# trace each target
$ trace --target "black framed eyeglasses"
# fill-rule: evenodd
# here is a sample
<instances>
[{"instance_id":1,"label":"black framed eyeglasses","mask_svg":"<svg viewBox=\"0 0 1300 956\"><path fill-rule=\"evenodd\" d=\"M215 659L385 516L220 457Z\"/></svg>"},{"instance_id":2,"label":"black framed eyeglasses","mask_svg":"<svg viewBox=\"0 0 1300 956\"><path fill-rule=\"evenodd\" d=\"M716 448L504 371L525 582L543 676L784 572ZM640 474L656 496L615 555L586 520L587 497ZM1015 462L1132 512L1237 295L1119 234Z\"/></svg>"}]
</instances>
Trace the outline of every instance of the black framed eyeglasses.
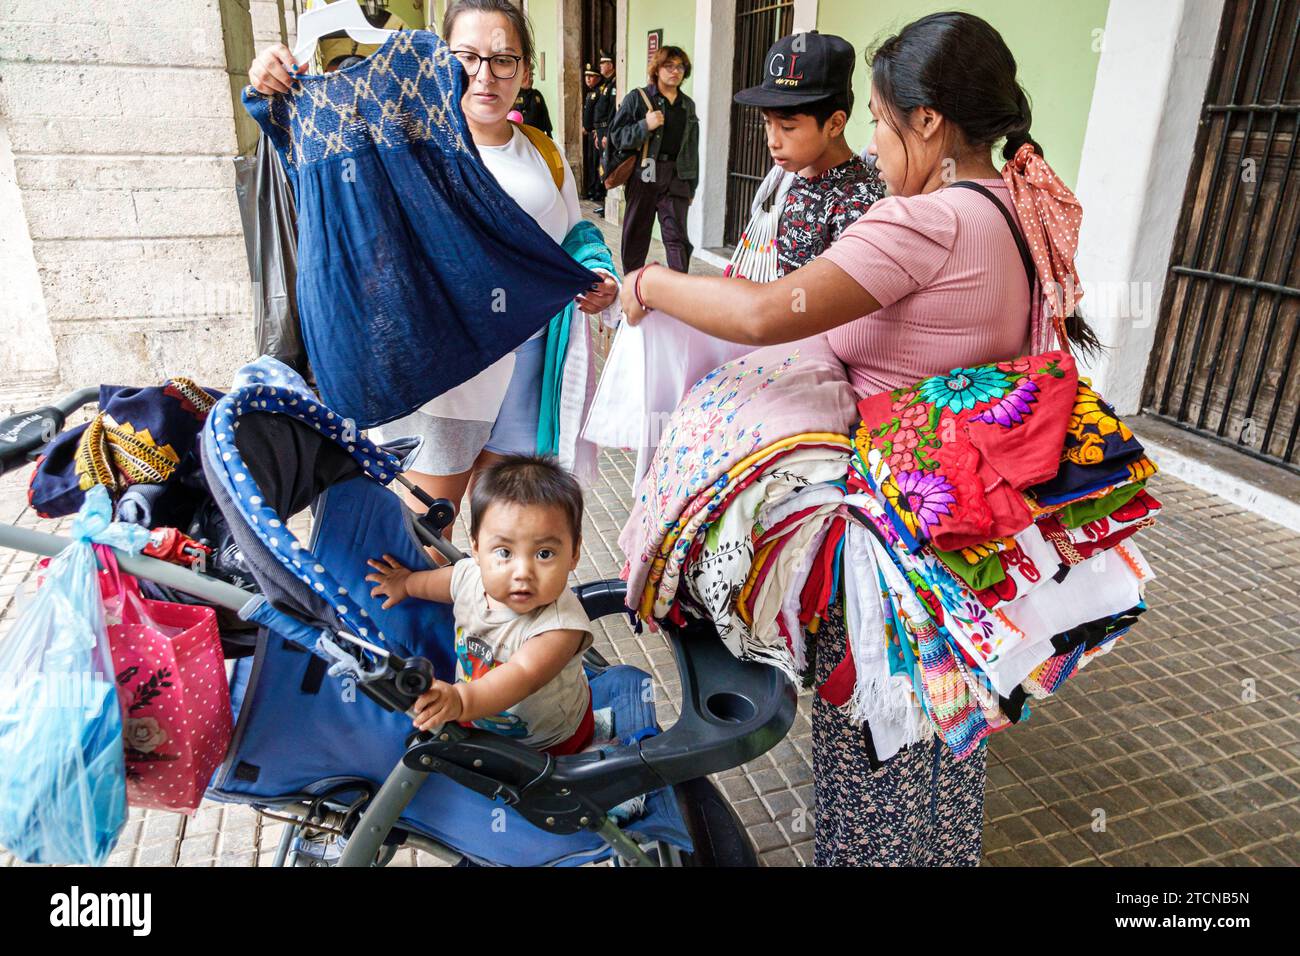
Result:
<instances>
[{"instance_id":1,"label":"black framed eyeglasses","mask_svg":"<svg viewBox=\"0 0 1300 956\"><path fill-rule=\"evenodd\" d=\"M476 77L484 61L488 62L490 71L495 78L504 80L515 78L523 57L519 55L500 53L485 58L475 52L467 50L453 51L453 55L459 60L470 78Z\"/></svg>"}]
</instances>

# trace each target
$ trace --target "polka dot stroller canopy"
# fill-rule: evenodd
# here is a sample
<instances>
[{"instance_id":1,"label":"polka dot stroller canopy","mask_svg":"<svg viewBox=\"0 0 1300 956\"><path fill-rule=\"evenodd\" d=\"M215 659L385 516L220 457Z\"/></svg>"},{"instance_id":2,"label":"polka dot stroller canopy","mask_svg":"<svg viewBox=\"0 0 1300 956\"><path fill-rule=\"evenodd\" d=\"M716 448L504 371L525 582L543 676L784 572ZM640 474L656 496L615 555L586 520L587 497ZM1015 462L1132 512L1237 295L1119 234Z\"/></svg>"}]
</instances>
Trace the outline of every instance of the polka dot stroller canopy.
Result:
<instances>
[{"instance_id":1,"label":"polka dot stroller canopy","mask_svg":"<svg viewBox=\"0 0 1300 956\"><path fill-rule=\"evenodd\" d=\"M372 615L374 603L357 585L358 571L345 576L353 590L287 528L287 521L333 487L366 475L380 491L400 473L403 463L391 449L375 445L349 421L320 403L298 373L272 357L264 356L240 369L233 389L218 402L209 415L202 434L203 465L208 484L254 574L261 591L240 614L312 649L322 629L345 632L398 653L409 652L409 646L393 646ZM365 555L348 555L348 561L364 568ZM410 444L395 446L398 451L412 451Z\"/></svg>"}]
</instances>

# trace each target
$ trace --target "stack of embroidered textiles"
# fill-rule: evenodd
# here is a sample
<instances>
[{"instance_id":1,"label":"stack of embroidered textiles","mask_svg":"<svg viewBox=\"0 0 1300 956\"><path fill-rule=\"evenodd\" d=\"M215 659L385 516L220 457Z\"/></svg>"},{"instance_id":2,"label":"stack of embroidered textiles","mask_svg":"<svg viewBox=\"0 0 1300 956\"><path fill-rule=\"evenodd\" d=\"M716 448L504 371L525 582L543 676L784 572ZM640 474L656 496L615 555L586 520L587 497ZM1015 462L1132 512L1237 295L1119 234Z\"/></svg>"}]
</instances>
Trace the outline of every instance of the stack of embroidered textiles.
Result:
<instances>
[{"instance_id":1,"label":"stack of embroidered textiles","mask_svg":"<svg viewBox=\"0 0 1300 956\"><path fill-rule=\"evenodd\" d=\"M682 620L685 614L712 620L725 643L738 656L778 665L794 678L804 665L801 630L829 601L836 546L844 528L844 483L851 451L848 433L856 417L855 398L842 367L821 336L791 344L757 350L711 371L690 388L668 422L619 540L627 558L628 603L643 621Z\"/></svg>"},{"instance_id":2,"label":"stack of embroidered textiles","mask_svg":"<svg viewBox=\"0 0 1300 956\"><path fill-rule=\"evenodd\" d=\"M691 388L669 422L619 541L628 564L629 604L643 621L710 619L733 654L779 666L793 678L809 670L805 644L833 605L843 604L848 653L818 693L869 726L879 761L937 731L958 758L971 754L985 736L1025 718L1028 698L1044 698L1095 657L1107 652L1145 609L1140 589L1153 575L1130 536L1153 523L1160 505L1144 488L1155 468L1133 436L1060 351L952 372L856 403L841 366L821 339L754 352L715 370Z\"/></svg>"},{"instance_id":3,"label":"stack of embroidered textiles","mask_svg":"<svg viewBox=\"0 0 1300 956\"><path fill-rule=\"evenodd\" d=\"M1135 437L1078 373L1068 353L1053 352L952 372L861 401L845 504L856 519L846 535L844 563L846 617L850 657L821 689L822 695L872 723L873 741L882 760L934 727L958 758L970 755L985 737L1024 718L1028 697L1045 698L1094 657L1108 652L1143 611L1142 586L1154 576L1130 536L1153 523L1160 505L1144 488L1155 467Z\"/></svg>"}]
</instances>

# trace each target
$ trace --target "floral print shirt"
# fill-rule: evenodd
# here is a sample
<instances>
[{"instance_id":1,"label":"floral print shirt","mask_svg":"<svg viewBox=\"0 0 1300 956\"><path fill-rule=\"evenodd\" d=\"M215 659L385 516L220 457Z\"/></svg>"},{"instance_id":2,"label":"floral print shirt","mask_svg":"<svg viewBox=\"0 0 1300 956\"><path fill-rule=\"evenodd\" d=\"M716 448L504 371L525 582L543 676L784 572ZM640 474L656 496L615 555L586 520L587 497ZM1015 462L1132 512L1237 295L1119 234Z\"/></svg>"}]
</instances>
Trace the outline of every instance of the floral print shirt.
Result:
<instances>
[{"instance_id":1,"label":"floral print shirt","mask_svg":"<svg viewBox=\"0 0 1300 956\"><path fill-rule=\"evenodd\" d=\"M856 155L810 180L797 175L786 196L777 228L776 243L779 274L784 275L805 265L823 252L876 201L884 196L885 186L874 169Z\"/></svg>"}]
</instances>

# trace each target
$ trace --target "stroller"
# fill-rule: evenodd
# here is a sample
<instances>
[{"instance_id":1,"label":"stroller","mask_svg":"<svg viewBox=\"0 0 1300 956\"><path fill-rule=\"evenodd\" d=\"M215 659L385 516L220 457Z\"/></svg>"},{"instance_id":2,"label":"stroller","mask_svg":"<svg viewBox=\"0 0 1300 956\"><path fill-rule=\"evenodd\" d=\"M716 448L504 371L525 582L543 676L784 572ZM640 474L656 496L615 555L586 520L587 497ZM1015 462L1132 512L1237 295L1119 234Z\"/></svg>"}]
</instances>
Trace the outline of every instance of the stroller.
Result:
<instances>
[{"instance_id":1,"label":"stroller","mask_svg":"<svg viewBox=\"0 0 1300 956\"><path fill-rule=\"evenodd\" d=\"M706 775L740 765L777 745L793 723L796 691L776 669L734 659L706 621L664 629L682 681L682 716L665 732L656 723L651 677L637 668L610 664L592 649L584 657L595 708L612 710L615 743L571 756L553 757L491 732L447 723L431 732L413 732L407 710L433 679L454 680L450 607L410 600L385 610L369 594L365 557L388 552L410 567L432 566L426 546L454 560L462 556L441 534L455 515L451 502L431 500L401 475L413 442L377 447L320 402L294 370L266 356L242 368L233 387L210 412L200 440L205 480L257 582L257 593L163 561L118 554L124 571L236 613L257 628L255 640L242 631L226 645L235 727L229 752L208 786L208 799L244 804L286 824L273 865L383 866L403 844L462 865L573 865L608 860L615 865L755 865L755 853L735 813ZM48 407L0 422L0 474L21 466L58 433L69 413L94 399L94 389L84 389ZM591 619L626 613L623 581L592 582L574 589ZM0 546L43 554L57 554L66 540L26 529L0 525ZM644 812L620 826L610 810L645 794ZM287 528L291 518L310 506L313 524L305 545ZM417 516L386 487L396 480L428 508Z\"/></svg>"}]
</instances>

